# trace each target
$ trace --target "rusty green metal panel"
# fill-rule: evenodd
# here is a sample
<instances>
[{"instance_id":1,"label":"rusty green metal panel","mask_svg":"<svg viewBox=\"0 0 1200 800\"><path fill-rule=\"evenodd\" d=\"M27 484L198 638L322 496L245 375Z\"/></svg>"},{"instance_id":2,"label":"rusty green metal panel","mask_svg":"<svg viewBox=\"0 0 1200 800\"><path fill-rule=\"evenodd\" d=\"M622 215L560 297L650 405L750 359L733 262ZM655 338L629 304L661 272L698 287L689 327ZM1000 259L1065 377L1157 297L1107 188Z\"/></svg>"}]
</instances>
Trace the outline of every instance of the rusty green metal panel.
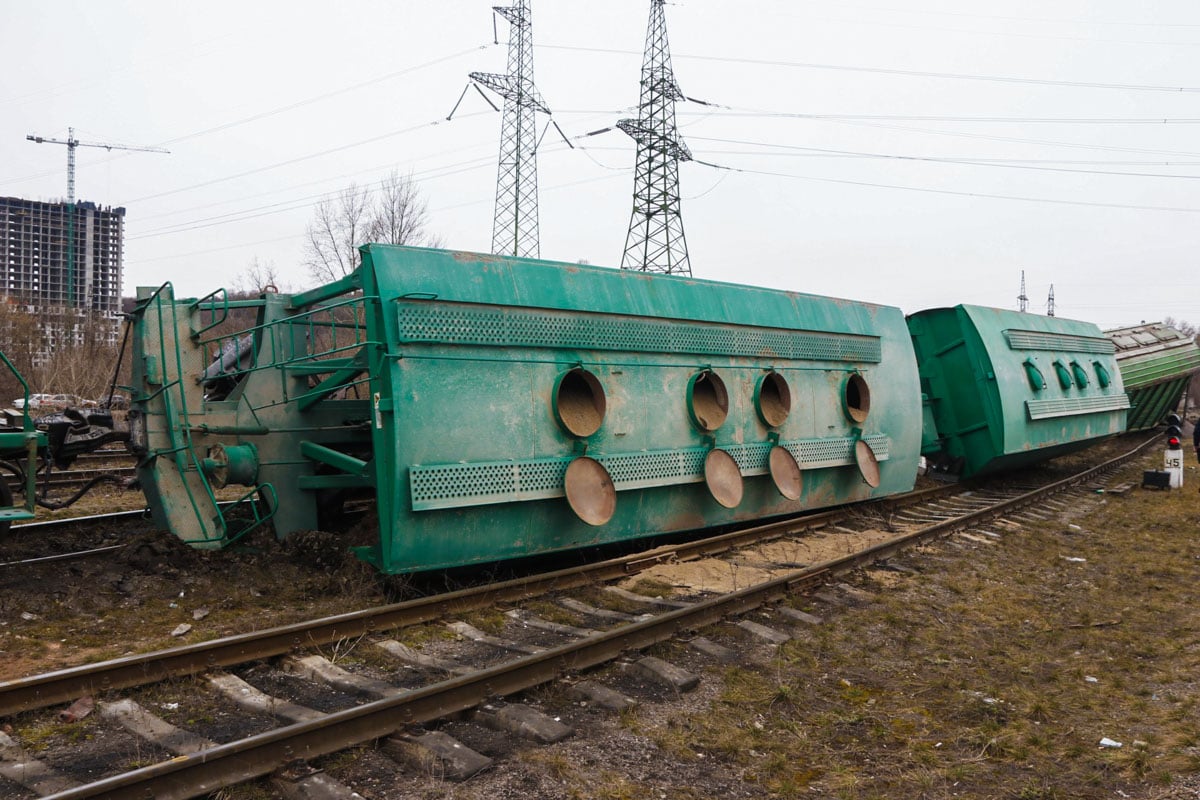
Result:
<instances>
[{"instance_id":1,"label":"rusty green metal panel","mask_svg":"<svg viewBox=\"0 0 1200 800\"><path fill-rule=\"evenodd\" d=\"M363 284L381 311L370 337L385 342L370 371L380 399L374 429L381 539L365 556L387 573L526 555L621 540L661 531L678 531L862 499L912 488L919 444L920 399L903 317L894 308L669 276L485 255L371 245L364 249ZM583 523L564 496L564 474L574 460L585 454L605 467L616 488L615 512L602 526ZM604 419L594 434L582 438L565 430L555 413L554 391L564 373L575 368L593 375L605 394ZM713 432L700 430L688 414L688 383L705 369L717 374L728 390L728 419ZM715 447L731 453L744 479L744 497L733 509L718 504L704 482L704 456ZM782 425L770 428L756 411L755 392L766 371L785 377L793 407ZM803 495L794 501L783 497L767 473L767 453L776 441L791 452L803 470ZM845 415L842 399L851 374L866 378L871 411L861 424ZM864 439L880 459L880 486L867 486L854 461L855 441Z\"/></svg>"},{"instance_id":2,"label":"rusty green metal panel","mask_svg":"<svg viewBox=\"0 0 1200 800\"><path fill-rule=\"evenodd\" d=\"M1072 451L1124 429L1129 403L1114 356L1115 346L1090 323L962 304L953 308L933 309L910 315L908 322L920 371L922 388L929 396L938 434L923 452L947 471L964 477L1026 465Z\"/></svg>"},{"instance_id":3,"label":"rusty green metal panel","mask_svg":"<svg viewBox=\"0 0 1200 800\"><path fill-rule=\"evenodd\" d=\"M199 300L175 298L169 286L141 291L135 316L134 444L141 456L140 473L157 520L196 547L222 546L268 521L280 537L324 525L323 515L347 492L373 492L378 506L378 535L357 552L387 574L513 558L832 505L908 490L914 483L920 446L920 391L904 318L896 308L662 275L441 250L369 245L355 275L309 292L232 304L219 293ZM243 507L230 513L217 505L218 486L225 483L245 485ZM583 476L568 493L568 474ZM253 316L234 326L236 313Z\"/></svg>"}]
</instances>

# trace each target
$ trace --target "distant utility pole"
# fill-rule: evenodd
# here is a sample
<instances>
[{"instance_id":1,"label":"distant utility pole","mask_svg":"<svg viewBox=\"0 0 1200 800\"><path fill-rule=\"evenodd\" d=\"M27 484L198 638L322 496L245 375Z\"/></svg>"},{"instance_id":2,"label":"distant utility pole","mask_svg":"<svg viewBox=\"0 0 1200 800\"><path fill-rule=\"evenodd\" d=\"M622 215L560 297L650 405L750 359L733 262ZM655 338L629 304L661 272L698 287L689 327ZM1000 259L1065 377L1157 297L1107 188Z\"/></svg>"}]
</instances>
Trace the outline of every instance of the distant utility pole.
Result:
<instances>
[{"instance_id":1,"label":"distant utility pole","mask_svg":"<svg viewBox=\"0 0 1200 800\"><path fill-rule=\"evenodd\" d=\"M1047 316L1051 317L1055 316L1055 306L1054 287L1052 283L1049 288L1049 291L1047 303Z\"/></svg>"},{"instance_id":2,"label":"distant utility pole","mask_svg":"<svg viewBox=\"0 0 1200 800\"><path fill-rule=\"evenodd\" d=\"M551 113L534 84L531 12L528 0L518 0L513 6L492 8L510 23L507 74L470 72L470 79L500 95L504 100L493 230L492 251L496 254L537 258L540 254L538 214L536 152L537 143L536 112Z\"/></svg>"},{"instance_id":3,"label":"distant utility pole","mask_svg":"<svg viewBox=\"0 0 1200 800\"><path fill-rule=\"evenodd\" d=\"M638 119L621 119L616 125L637 142L634 203L621 268L691 276L691 271L682 221L679 188L678 163L693 159L690 151L677 134L674 102L685 98L673 75L668 42L663 0L652 0L640 81L641 89Z\"/></svg>"},{"instance_id":4,"label":"distant utility pole","mask_svg":"<svg viewBox=\"0 0 1200 800\"><path fill-rule=\"evenodd\" d=\"M1027 312L1028 308L1028 298L1026 292L1025 273L1022 269L1021 274L1020 293L1017 299L1019 300L1019 311L1023 313Z\"/></svg>"}]
</instances>

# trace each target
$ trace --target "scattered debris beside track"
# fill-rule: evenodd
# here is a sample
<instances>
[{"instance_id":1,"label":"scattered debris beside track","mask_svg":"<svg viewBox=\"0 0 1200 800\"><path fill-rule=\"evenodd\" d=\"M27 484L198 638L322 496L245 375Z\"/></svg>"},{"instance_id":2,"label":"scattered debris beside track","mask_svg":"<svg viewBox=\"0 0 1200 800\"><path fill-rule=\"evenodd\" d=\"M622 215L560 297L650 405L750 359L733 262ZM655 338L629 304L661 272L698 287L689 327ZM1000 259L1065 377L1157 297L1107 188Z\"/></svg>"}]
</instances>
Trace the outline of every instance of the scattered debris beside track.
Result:
<instances>
[{"instance_id":1,"label":"scattered debris beside track","mask_svg":"<svg viewBox=\"0 0 1200 800\"><path fill-rule=\"evenodd\" d=\"M450 785L419 775L406 787L370 778L378 755L372 751L333 757L320 766L370 797L821 797L1113 797L1184 797L1183 788L1200 765L1200 743L1194 734L1197 612L1192 609L1200 474L1191 469L1183 492L1132 492L1119 498L1096 494L1064 514L972 534L900 559L892 571L870 570L804 610L825 619L776 652L740 628L725 633L743 640L750 661L733 666L690 660L677 644L662 645L652 653L704 672L699 689L669 703L646 703L617 717L597 713L551 689L537 694L534 701L584 720L580 736L546 749L507 744L508 756L466 784ZM322 602L335 611L342 586L359 593L351 608L367 603L375 587L349 564L333 575L307 579L276 552L252 557L167 550L143 561L143 576L158 581L146 609L165 615L144 644L156 647L201 602L214 610L197 627L199 634L221 612L267 606L253 627L314 615ZM92 729L88 720L31 733L51 751L60 737L77 738ZM31 642L41 621L72 609L57 609L53 597L69 597L70 588L42 588L50 614L18 625ZM631 587L646 592L670 592L674 587L661 577ZM268 797L261 785L227 792L229 798ZM19 610L0 607L6 637ZM47 664L78 663L84 655L50 656ZM1136 480L1141 463L1110 483ZM1101 737L1123 742L1122 748L1100 748ZM112 625L122 611L114 607L103 612ZM4 665L14 650L0 637ZM60 628L46 631L43 640L60 638ZM230 605L213 598L224 590ZM76 632L88 626L77 616Z\"/></svg>"}]
</instances>

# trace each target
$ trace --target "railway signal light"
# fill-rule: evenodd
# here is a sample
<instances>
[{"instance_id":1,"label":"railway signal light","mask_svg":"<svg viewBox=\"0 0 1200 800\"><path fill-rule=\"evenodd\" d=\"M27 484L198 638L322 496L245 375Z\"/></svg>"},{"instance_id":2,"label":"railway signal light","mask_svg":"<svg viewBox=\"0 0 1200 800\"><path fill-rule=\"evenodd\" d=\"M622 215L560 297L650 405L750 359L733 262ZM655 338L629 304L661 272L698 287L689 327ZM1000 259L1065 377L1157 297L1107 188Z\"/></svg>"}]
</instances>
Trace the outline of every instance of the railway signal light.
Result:
<instances>
[{"instance_id":1,"label":"railway signal light","mask_svg":"<svg viewBox=\"0 0 1200 800\"><path fill-rule=\"evenodd\" d=\"M1168 449L1181 449L1180 438L1182 434L1182 419L1176 414L1171 413L1166 419L1167 427L1166 432Z\"/></svg>"}]
</instances>

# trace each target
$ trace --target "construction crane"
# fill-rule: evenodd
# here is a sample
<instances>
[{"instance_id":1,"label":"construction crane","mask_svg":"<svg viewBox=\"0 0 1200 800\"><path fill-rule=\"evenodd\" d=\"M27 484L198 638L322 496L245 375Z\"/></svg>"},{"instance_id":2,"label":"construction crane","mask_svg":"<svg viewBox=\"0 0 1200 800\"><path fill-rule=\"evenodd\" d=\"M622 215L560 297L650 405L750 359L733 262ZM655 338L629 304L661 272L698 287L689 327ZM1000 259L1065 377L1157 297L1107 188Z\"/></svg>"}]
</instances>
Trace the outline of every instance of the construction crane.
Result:
<instances>
[{"instance_id":1,"label":"construction crane","mask_svg":"<svg viewBox=\"0 0 1200 800\"><path fill-rule=\"evenodd\" d=\"M65 261L62 268L66 283L66 293L67 305L74 307L80 303L76 295L75 273L80 267L76 264L75 251L75 151L77 147L99 147L110 151L115 149L163 153L170 153L166 149L157 147L126 145L98 142L84 142L74 138L74 127L69 127L67 140L31 135L27 135L27 140L37 143L46 143L66 145L68 153L68 186L66 210L67 226L67 235Z\"/></svg>"},{"instance_id":2,"label":"construction crane","mask_svg":"<svg viewBox=\"0 0 1200 800\"><path fill-rule=\"evenodd\" d=\"M169 153L170 151L160 147L127 145L111 143L78 141L74 136L74 128L68 128L68 136L66 140L32 135L27 135L27 140L37 143L48 143L66 145L68 152L68 188L67 201L69 205L73 206L75 202L75 151L77 147L99 147L110 151L118 149L123 150L163 153Z\"/></svg>"}]
</instances>

